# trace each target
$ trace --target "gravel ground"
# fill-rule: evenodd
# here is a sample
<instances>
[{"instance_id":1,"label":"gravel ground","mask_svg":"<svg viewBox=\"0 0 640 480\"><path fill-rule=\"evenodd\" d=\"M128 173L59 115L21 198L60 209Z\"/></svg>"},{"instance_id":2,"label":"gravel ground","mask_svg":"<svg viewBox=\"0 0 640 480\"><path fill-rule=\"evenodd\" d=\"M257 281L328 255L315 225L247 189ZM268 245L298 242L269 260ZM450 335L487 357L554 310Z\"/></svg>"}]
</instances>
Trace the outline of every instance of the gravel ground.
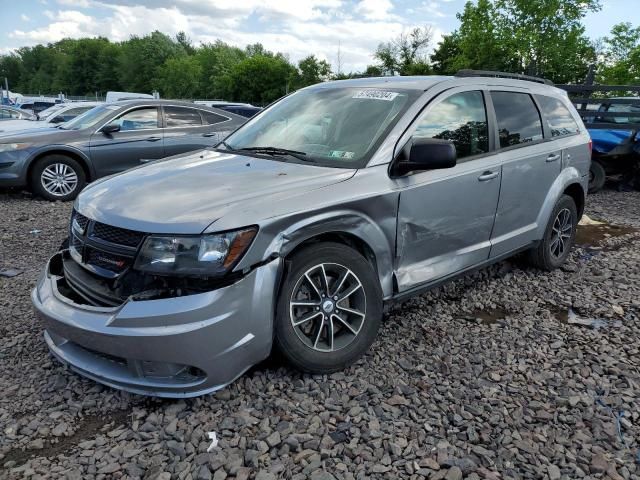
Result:
<instances>
[{"instance_id":1,"label":"gravel ground","mask_svg":"<svg viewBox=\"0 0 640 480\"><path fill-rule=\"evenodd\" d=\"M65 237L71 204L49 203L7 193L1 195L0 266L23 269L21 276L0 279L0 478L40 478L259 479L431 478L436 479L612 478L640 479L640 319L640 233L634 229L603 226L582 228L580 241L590 245L575 249L565 268L548 274L522 267L518 261L500 263L391 309L371 351L356 366L329 376L302 375L271 359L216 394L185 401L160 401L108 389L68 371L49 356L30 304L30 292L45 261ZM606 191L588 198L587 214L617 226L640 227L640 193ZM207 432L216 432L220 443L210 454Z\"/></svg>"}]
</instances>

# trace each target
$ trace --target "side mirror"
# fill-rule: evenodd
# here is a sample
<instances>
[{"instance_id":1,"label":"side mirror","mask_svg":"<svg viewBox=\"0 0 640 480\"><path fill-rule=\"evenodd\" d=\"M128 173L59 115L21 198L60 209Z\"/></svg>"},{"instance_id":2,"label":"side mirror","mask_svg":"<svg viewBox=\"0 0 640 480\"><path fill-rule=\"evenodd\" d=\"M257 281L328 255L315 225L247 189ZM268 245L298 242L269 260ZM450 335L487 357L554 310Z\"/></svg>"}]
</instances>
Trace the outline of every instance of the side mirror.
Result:
<instances>
[{"instance_id":1,"label":"side mirror","mask_svg":"<svg viewBox=\"0 0 640 480\"><path fill-rule=\"evenodd\" d=\"M120 131L120 125L115 123L109 123L101 128L101 132L104 134L109 134L114 133Z\"/></svg>"},{"instance_id":2,"label":"side mirror","mask_svg":"<svg viewBox=\"0 0 640 480\"><path fill-rule=\"evenodd\" d=\"M457 162L457 157L456 148L452 141L446 140L427 138L415 138L406 145L402 155L393 168L393 174L396 176L401 176L413 171L422 171L427 170L451 168L455 166Z\"/></svg>"}]
</instances>

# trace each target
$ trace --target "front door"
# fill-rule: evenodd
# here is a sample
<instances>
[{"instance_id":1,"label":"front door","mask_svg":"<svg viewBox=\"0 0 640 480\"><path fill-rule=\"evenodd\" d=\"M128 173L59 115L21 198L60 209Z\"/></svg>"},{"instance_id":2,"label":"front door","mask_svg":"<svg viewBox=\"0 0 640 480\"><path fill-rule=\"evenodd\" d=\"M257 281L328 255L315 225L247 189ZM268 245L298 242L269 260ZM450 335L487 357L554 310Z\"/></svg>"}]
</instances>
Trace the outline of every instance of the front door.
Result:
<instances>
[{"instance_id":1,"label":"front door","mask_svg":"<svg viewBox=\"0 0 640 480\"><path fill-rule=\"evenodd\" d=\"M99 177L117 173L142 164L165 156L163 142L163 129L160 128L158 107L154 106L134 108L122 114L109 123L120 125L120 131L106 134L98 131L92 135L90 147L91 159L97 174Z\"/></svg>"},{"instance_id":2,"label":"front door","mask_svg":"<svg viewBox=\"0 0 640 480\"><path fill-rule=\"evenodd\" d=\"M456 146L458 161L456 166L448 169L425 171L397 179L397 187L401 190L398 210L396 276L400 293L422 284L441 278L487 260L490 252L490 239L500 192L501 168L498 160L490 151L491 144L483 92L478 90L445 92L442 97L431 103L414 125L413 137L424 137L451 140Z\"/></svg>"}]
</instances>

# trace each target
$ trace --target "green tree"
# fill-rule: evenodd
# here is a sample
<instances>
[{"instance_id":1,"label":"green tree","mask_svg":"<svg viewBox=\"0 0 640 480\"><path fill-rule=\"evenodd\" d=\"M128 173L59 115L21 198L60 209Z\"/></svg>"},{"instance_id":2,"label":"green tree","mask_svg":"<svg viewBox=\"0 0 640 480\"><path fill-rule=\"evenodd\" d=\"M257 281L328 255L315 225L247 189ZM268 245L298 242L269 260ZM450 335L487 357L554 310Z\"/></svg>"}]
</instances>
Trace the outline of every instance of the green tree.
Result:
<instances>
[{"instance_id":1,"label":"green tree","mask_svg":"<svg viewBox=\"0 0 640 480\"><path fill-rule=\"evenodd\" d=\"M145 93L149 93L153 90L159 67L165 63L167 59L186 55L183 46L166 35L158 31L155 31L143 37L132 36L130 40L123 43L118 70L122 85L125 90Z\"/></svg>"},{"instance_id":2,"label":"green tree","mask_svg":"<svg viewBox=\"0 0 640 480\"><path fill-rule=\"evenodd\" d=\"M468 1L458 18L461 23L459 29L442 41L431 58L440 72L451 73L459 69L466 68L489 70L500 70L546 77L561 83L584 80L589 64L595 60L595 48L585 35L582 20L586 13L600 9L600 0L493 0L478 0L476 4Z\"/></svg>"},{"instance_id":3,"label":"green tree","mask_svg":"<svg viewBox=\"0 0 640 480\"><path fill-rule=\"evenodd\" d=\"M373 57L379 62L378 66L381 71L389 75L413 75L430 73L430 69L427 52L433 35L431 28L427 26L422 28L415 28L408 33L402 33L396 38L388 42L384 42L379 44Z\"/></svg>"},{"instance_id":4,"label":"green tree","mask_svg":"<svg viewBox=\"0 0 640 480\"><path fill-rule=\"evenodd\" d=\"M7 78L10 90L16 90L20 88L22 78L24 74L24 67L21 59L18 55L12 54L0 56L0 89L4 89L4 79Z\"/></svg>"},{"instance_id":5,"label":"green tree","mask_svg":"<svg viewBox=\"0 0 640 480\"><path fill-rule=\"evenodd\" d=\"M260 54L251 56L241 61L232 68L230 72L222 78L220 83L222 98L234 101L243 101L265 105L285 95L291 89L291 81L297 73L295 67L289 63L283 55L264 55Z\"/></svg>"},{"instance_id":6,"label":"green tree","mask_svg":"<svg viewBox=\"0 0 640 480\"><path fill-rule=\"evenodd\" d=\"M640 83L640 27L634 27L629 23L620 23L613 26L610 35L606 37L602 40L603 44L599 57L603 59L599 66L597 78L598 82L606 84L617 84L621 85L636 84Z\"/></svg>"},{"instance_id":7,"label":"green tree","mask_svg":"<svg viewBox=\"0 0 640 480\"><path fill-rule=\"evenodd\" d=\"M206 44L197 49L195 56L201 68L200 86L198 95L202 98L214 98L223 97L225 90L224 84L224 79L231 71L234 66L247 57L246 53L242 49L230 46L219 40L212 44Z\"/></svg>"},{"instance_id":8,"label":"green tree","mask_svg":"<svg viewBox=\"0 0 640 480\"><path fill-rule=\"evenodd\" d=\"M324 60L318 60L313 54L297 62L299 73L295 81L294 86L296 89L315 84L327 80L331 74L331 68L328 62Z\"/></svg>"},{"instance_id":9,"label":"green tree","mask_svg":"<svg viewBox=\"0 0 640 480\"><path fill-rule=\"evenodd\" d=\"M163 97L192 99L196 97L199 91L199 81L202 75L202 68L195 57L191 56L182 56L167 59L163 65L159 68L157 80L155 87L159 90Z\"/></svg>"}]
</instances>

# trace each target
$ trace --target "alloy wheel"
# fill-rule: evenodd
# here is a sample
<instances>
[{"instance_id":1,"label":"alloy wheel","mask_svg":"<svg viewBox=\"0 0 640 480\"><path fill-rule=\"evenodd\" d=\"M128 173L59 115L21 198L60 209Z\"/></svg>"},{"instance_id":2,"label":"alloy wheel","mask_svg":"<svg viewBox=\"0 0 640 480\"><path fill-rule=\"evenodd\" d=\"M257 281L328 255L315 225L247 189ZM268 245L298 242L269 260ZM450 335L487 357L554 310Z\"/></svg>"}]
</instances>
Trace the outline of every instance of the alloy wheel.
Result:
<instances>
[{"instance_id":1,"label":"alloy wheel","mask_svg":"<svg viewBox=\"0 0 640 480\"><path fill-rule=\"evenodd\" d=\"M564 208L559 211L554 221L550 242L550 250L553 257L557 259L561 258L570 247L570 241L572 234L573 227L571 211L567 208Z\"/></svg>"},{"instance_id":2,"label":"alloy wheel","mask_svg":"<svg viewBox=\"0 0 640 480\"><path fill-rule=\"evenodd\" d=\"M310 268L297 280L292 293L289 307L291 324L298 338L311 349L322 352L332 352L344 348L353 342L361 330L366 317L366 296L361 281L351 270L342 265L334 263L323 263Z\"/></svg>"},{"instance_id":3,"label":"alloy wheel","mask_svg":"<svg viewBox=\"0 0 640 480\"><path fill-rule=\"evenodd\" d=\"M78 176L74 169L63 163L54 163L43 169L41 176L41 182L44 189L51 195L61 197L65 196L73 192L76 188L78 184Z\"/></svg>"}]
</instances>

